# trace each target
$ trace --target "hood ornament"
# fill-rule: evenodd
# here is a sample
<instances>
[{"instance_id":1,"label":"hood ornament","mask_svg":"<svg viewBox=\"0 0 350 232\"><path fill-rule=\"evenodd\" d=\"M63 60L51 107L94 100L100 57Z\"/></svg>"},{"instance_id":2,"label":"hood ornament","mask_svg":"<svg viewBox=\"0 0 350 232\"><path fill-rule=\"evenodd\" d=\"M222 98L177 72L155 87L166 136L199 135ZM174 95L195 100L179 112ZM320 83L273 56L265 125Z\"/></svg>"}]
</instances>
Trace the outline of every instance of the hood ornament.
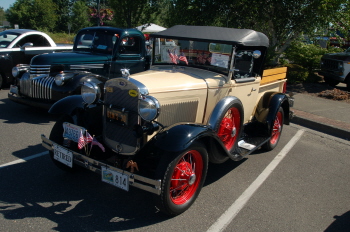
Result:
<instances>
[{"instance_id":1,"label":"hood ornament","mask_svg":"<svg viewBox=\"0 0 350 232\"><path fill-rule=\"evenodd\" d=\"M126 79L127 80L129 80L130 76L130 74L129 69L123 68L125 69L122 69L120 70L122 74L122 77Z\"/></svg>"}]
</instances>

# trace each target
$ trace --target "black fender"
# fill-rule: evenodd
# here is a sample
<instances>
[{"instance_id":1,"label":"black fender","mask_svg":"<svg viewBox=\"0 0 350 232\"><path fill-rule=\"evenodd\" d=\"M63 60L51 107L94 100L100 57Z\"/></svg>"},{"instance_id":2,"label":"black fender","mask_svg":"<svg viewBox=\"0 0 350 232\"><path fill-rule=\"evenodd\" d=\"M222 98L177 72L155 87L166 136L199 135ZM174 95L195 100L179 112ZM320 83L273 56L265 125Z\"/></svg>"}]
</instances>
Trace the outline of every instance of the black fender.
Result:
<instances>
[{"instance_id":1,"label":"black fender","mask_svg":"<svg viewBox=\"0 0 350 232\"><path fill-rule=\"evenodd\" d=\"M243 124L244 114L243 105L240 100L236 97L232 96L228 96L223 98L216 104L210 116L207 124L209 128L211 128L213 131L215 128L215 124L216 126L217 121L224 112L225 108L233 102L236 101L240 104L241 108L240 110L241 116L241 125Z\"/></svg>"},{"instance_id":2,"label":"black fender","mask_svg":"<svg viewBox=\"0 0 350 232\"><path fill-rule=\"evenodd\" d=\"M77 108L84 109L85 103L81 95L73 95L64 98L54 103L51 107L48 112L52 114L63 114L72 115L72 114Z\"/></svg>"},{"instance_id":3,"label":"black fender","mask_svg":"<svg viewBox=\"0 0 350 232\"><path fill-rule=\"evenodd\" d=\"M179 152L183 151L189 147L193 142L207 136L213 136L215 133L211 129L204 125L200 124L194 124L188 123L184 124L178 123L164 129L155 135L150 141L156 148L164 151L173 152Z\"/></svg>"},{"instance_id":4,"label":"black fender","mask_svg":"<svg viewBox=\"0 0 350 232\"><path fill-rule=\"evenodd\" d=\"M280 107L282 107L284 112L284 124L285 124L289 125L290 121L289 120L289 115L290 107L287 95L282 93L275 93L270 96L269 107L268 105L269 111L267 115L266 120L268 132L270 132L272 130L272 126L275 119L275 115L276 115Z\"/></svg>"}]
</instances>

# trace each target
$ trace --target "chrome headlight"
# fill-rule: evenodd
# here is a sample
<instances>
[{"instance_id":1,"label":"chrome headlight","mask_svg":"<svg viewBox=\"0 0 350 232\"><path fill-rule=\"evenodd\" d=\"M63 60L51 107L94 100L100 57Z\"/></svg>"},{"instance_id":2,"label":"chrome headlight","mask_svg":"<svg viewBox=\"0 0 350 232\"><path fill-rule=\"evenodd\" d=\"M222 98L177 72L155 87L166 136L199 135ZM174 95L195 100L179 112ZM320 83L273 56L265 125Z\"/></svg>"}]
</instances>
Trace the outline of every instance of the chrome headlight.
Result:
<instances>
[{"instance_id":1,"label":"chrome headlight","mask_svg":"<svg viewBox=\"0 0 350 232\"><path fill-rule=\"evenodd\" d=\"M66 83L67 81L75 76L75 73L59 73L61 74L57 74L55 77L55 82L57 86L61 86L64 85L65 81Z\"/></svg>"},{"instance_id":2,"label":"chrome headlight","mask_svg":"<svg viewBox=\"0 0 350 232\"><path fill-rule=\"evenodd\" d=\"M81 94L83 99L85 103L90 104L96 103L99 100L101 96L101 92L99 87L95 83L91 82L84 82L84 83L81 89Z\"/></svg>"},{"instance_id":3,"label":"chrome headlight","mask_svg":"<svg viewBox=\"0 0 350 232\"><path fill-rule=\"evenodd\" d=\"M13 77L15 77L20 76L18 75L22 72L25 72L29 70L29 65L21 64L18 65L12 68L12 73Z\"/></svg>"},{"instance_id":4,"label":"chrome headlight","mask_svg":"<svg viewBox=\"0 0 350 232\"><path fill-rule=\"evenodd\" d=\"M157 118L159 114L160 110L160 105L157 99L151 96L141 96L141 98L139 104L139 114L143 120L144 119L146 121L151 121Z\"/></svg>"}]
</instances>

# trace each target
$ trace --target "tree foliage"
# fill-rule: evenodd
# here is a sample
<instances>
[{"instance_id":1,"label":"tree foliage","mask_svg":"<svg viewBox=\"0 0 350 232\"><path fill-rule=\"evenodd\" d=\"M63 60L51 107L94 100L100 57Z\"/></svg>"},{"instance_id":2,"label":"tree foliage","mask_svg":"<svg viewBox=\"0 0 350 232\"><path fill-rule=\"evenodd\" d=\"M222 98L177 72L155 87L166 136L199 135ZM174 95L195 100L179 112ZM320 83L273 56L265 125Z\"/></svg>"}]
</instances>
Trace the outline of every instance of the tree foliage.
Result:
<instances>
[{"instance_id":1,"label":"tree foliage","mask_svg":"<svg viewBox=\"0 0 350 232\"><path fill-rule=\"evenodd\" d=\"M87 5L84 1L76 1L73 5L72 10L72 14L70 18L70 22L72 26L72 30L73 32L77 32L78 30L83 28L86 27L94 25L92 24L94 23L89 20L88 12L88 8L89 9Z\"/></svg>"},{"instance_id":2,"label":"tree foliage","mask_svg":"<svg viewBox=\"0 0 350 232\"><path fill-rule=\"evenodd\" d=\"M154 12L158 12L159 8L158 1L154 0L114 0L110 2L110 4L114 11L115 17L115 25L119 27L125 27L130 28L138 26L141 24L152 22L154 16L155 16Z\"/></svg>"},{"instance_id":3,"label":"tree foliage","mask_svg":"<svg viewBox=\"0 0 350 232\"><path fill-rule=\"evenodd\" d=\"M7 14L7 18L9 22L13 25L18 24L20 28L34 29L38 29L52 31L56 25L57 17L56 11L58 6L51 0L17 0L9 9Z\"/></svg>"}]
</instances>

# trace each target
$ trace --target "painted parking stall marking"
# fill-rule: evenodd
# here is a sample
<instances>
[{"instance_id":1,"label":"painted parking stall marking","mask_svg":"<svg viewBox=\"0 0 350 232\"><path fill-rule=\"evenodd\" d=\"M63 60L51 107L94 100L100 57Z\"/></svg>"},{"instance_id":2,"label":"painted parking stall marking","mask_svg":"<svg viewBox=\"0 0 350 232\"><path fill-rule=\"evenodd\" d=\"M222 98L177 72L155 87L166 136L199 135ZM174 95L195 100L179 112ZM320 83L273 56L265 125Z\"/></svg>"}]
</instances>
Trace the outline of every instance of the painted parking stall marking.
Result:
<instances>
[{"instance_id":1,"label":"painted parking stall marking","mask_svg":"<svg viewBox=\"0 0 350 232\"><path fill-rule=\"evenodd\" d=\"M265 169L247 189L243 193L221 216L206 232L214 232L223 231L227 227L249 200L257 190L274 170L283 159L297 142L301 137L305 131L300 129L294 136L280 152L271 162Z\"/></svg>"},{"instance_id":2,"label":"painted parking stall marking","mask_svg":"<svg viewBox=\"0 0 350 232\"><path fill-rule=\"evenodd\" d=\"M0 165L0 169L9 166L16 164L27 162L29 160L40 157L44 155L50 154L49 153L48 151L44 151L46 152L42 152L28 157L22 159L18 159L14 161L10 162Z\"/></svg>"}]
</instances>

